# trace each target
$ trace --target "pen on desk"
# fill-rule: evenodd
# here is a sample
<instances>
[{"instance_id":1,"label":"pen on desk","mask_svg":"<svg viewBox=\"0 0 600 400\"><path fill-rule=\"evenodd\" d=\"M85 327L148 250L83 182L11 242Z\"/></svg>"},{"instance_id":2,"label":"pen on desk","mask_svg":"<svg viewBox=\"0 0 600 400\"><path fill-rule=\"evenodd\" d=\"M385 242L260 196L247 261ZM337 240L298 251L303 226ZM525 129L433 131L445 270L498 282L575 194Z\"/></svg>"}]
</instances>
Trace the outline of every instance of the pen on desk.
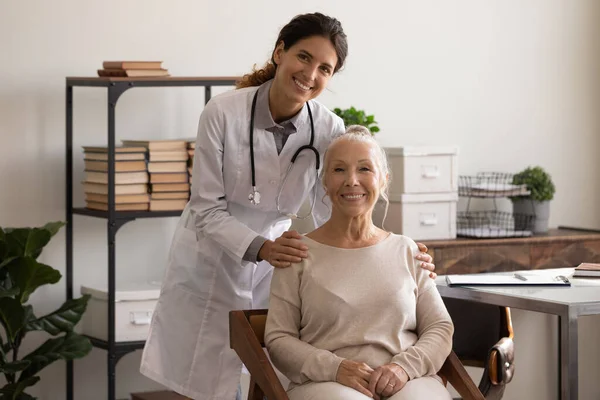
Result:
<instances>
[{"instance_id":1,"label":"pen on desk","mask_svg":"<svg viewBox=\"0 0 600 400\"><path fill-rule=\"evenodd\" d=\"M514 273L514 277L518 279L523 281L527 281L527 278L521 274L517 273Z\"/></svg>"}]
</instances>

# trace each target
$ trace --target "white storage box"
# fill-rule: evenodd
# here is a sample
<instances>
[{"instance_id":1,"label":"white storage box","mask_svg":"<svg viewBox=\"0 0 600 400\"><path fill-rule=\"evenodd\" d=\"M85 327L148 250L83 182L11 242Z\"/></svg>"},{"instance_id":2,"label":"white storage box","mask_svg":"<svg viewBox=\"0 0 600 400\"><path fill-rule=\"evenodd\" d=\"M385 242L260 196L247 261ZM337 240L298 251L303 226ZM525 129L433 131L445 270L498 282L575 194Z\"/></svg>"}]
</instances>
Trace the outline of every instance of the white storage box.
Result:
<instances>
[{"instance_id":1,"label":"white storage box","mask_svg":"<svg viewBox=\"0 0 600 400\"><path fill-rule=\"evenodd\" d=\"M441 194L406 194L399 196L390 196L390 201L387 216L383 222L383 227L389 231L407 236L415 240L423 240L452 239L456 238L456 212L458 197L458 193L443 193ZM385 203L380 201L374 210L373 219L377 226L381 226Z\"/></svg>"},{"instance_id":2,"label":"white storage box","mask_svg":"<svg viewBox=\"0 0 600 400\"><path fill-rule=\"evenodd\" d=\"M147 340L152 315L160 293L160 283L140 283L121 286L115 291L115 341L120 342ZM92 337L103 340L108 340L108 294L106 288L98 288L82 286L81 293L91 295L86 311L83 316L82 321L83 333Z\"/></svg>"},{"instance_id":3,"label":"white storage box","mask_svg":"<svg viewBox=\"0 0 600 400\"><path fill-rule=\"evenodd\" d=\"M440 193L457 192L458 184L457 161L458 147L429 147L405 146L407 147L389 148L385 149L389 161L392 181L389 192L393 197L408 193Z\"/></svg>"}]
</instances>

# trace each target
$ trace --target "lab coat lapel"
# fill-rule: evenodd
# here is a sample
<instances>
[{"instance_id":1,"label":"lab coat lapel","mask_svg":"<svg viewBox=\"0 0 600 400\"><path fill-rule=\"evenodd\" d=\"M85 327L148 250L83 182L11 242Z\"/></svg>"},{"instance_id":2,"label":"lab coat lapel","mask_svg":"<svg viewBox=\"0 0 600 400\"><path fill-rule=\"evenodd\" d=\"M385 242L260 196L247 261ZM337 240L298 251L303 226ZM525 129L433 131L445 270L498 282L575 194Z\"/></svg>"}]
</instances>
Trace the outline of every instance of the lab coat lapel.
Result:
<instances>
[{"instance_id":1,"label":"lab coat lapel","mask_svg":"<svg viewBox=\"0 0 600 400\"><path fill-rule=\"evenodd\" d=\"M313 175L315 175L315 155L311 150L305 149L297 156L295 164L292 167L285 183L281 196L281 206L287 212L297 212L301 204L303 199L310 191L314 182ZM279 157L280 169L279 183L282 184L289 166L292 158L299 148L310 143L310 124L308 120L308 114L306 113L306 117L298 121L297 132L289 136L287 141Z\"/></svg>"}]
</instances>

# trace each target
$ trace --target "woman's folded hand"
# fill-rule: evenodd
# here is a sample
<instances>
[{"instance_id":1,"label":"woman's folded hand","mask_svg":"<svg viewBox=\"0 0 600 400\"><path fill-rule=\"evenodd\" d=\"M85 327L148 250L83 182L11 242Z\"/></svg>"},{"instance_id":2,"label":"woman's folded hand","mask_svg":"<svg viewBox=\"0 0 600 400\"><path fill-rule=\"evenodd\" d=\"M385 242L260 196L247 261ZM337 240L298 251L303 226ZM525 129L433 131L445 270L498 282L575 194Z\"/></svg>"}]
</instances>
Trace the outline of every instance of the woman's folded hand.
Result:
<instances>
[{"instance_id":1,"label":"woman's folded hand","mask_svg":"<svg viewBox=\"0 0 600 400\"><path fill-rule=\"evenodd\" d=\"M352 388L369 397L373 398L373 393L367 389L373 369L367 365L367 364L346 359L347 360L342 361L337 372L336 381L341 384Z\"/></svg>"},{"instance_id":2,"label":"woman's folded hand","mask_svg":"<svg viewBox=\"0 0 600 400\"><path fill-rule=\"evenodd\" d=\"M409 379L407 374L404 369L397 364L391 363L382 366L373 371L370 378L368 388L369 391L374 394L374 398L378 400L382 397L389 397L391 396L403 388Z\"/></svg>"}]
</instances>

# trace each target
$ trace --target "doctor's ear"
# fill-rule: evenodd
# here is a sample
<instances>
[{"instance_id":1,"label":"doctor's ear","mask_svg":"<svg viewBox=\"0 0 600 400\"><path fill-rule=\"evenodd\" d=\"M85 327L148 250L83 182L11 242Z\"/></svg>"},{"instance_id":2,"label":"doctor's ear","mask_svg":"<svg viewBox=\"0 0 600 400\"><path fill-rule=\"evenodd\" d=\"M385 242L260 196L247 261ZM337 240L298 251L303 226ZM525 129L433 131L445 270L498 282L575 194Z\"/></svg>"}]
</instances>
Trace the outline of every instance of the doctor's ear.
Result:
<instances>
[{"instance_id":1,"label":"doctor's ear","mask_svg":"<svg viewBox=\"0 0 600 400\"><path fill-rule=\"evenodd\" d=\"M277 45L274 51L273 50L272 60L275 65L278 65L280 62L282 54L285 52L285 45L283 41L280 41Z\"/></svg>"}]
</instances>

